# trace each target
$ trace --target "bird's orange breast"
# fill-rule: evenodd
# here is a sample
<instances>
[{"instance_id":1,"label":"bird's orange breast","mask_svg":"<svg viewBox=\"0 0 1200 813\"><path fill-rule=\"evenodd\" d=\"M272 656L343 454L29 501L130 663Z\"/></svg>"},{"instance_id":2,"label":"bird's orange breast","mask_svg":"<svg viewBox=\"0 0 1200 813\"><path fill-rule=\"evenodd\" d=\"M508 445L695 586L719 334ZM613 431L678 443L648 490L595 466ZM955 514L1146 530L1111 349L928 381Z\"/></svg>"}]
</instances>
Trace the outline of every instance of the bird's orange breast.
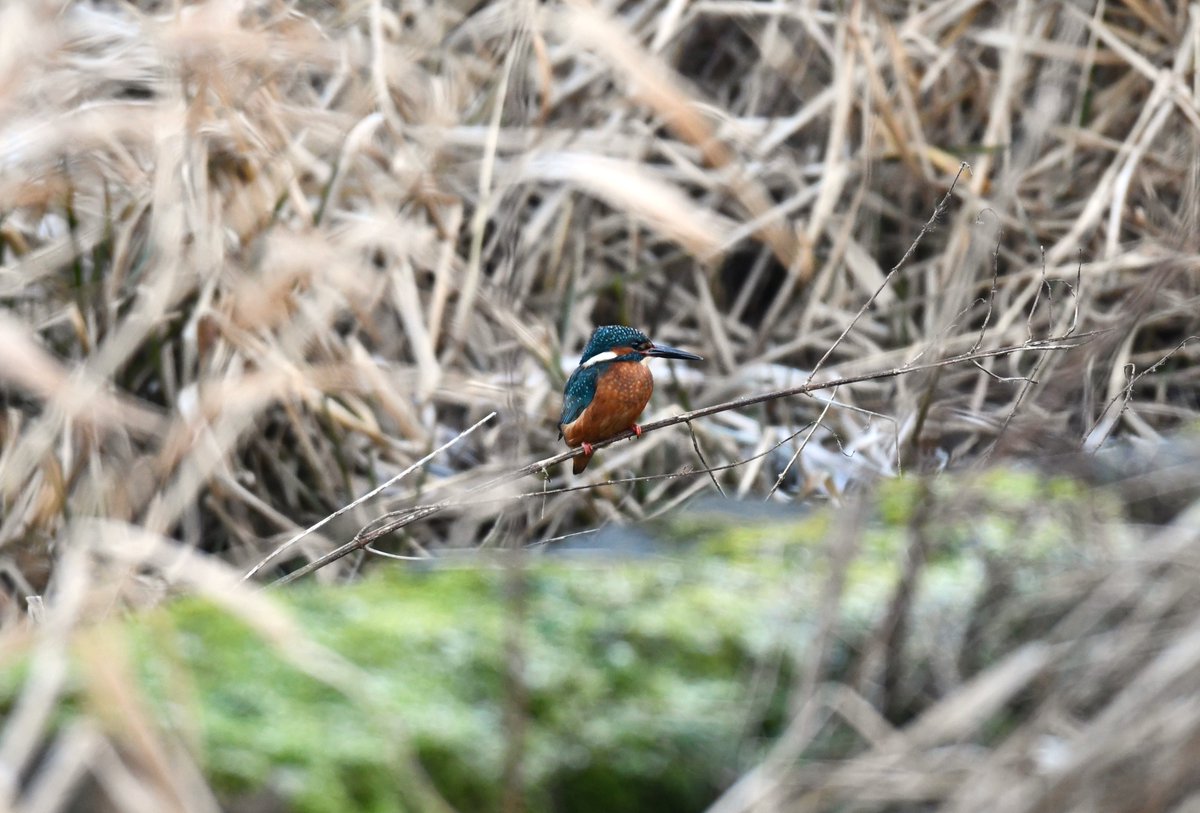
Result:
<instances>
[{"instance_id":1,"label":"bird's orange breast","mask_svg":"<svg viewBox=\"0 0 1200 813\"><path fill-rule=\"evenodd\" d=\"M614 362L598 379L593 399L576 420L563 427L564 438L569 446L576 447L584 443L594 443L604 440L631 428L649 401L653 390L653 378L648 368L642 362Z\"/></svg>"}]
</instances>

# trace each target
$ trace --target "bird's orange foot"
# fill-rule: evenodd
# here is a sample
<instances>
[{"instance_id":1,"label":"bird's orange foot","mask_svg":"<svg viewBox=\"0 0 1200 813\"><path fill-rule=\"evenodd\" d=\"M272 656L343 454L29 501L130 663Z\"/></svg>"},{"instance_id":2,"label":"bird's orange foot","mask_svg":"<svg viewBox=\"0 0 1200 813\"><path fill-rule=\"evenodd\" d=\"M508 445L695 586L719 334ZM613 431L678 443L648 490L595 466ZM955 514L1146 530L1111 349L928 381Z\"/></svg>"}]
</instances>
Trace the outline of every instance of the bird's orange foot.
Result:
<instances>
[{"instance_id":1,"label":"bird's orange foot","mask_svg":"<svg viewBox=\"0 0 1200 813\"><path fill-rule=\"evenodd\" d=\"M635 438L640 438L643 433L643 428L639 424L635 423L631 426L631 429L634 433Z\"/></svg>"},{"instance_id":2,"label":"bird's orange foot","mask_svg":"<svg viewBox=\"0 0 1200 813\"><path fill-rule=\"evenodd\" d=\"M581 446L584 452L584 457L590 457L594 452L594 447L592 443L583 442Z\"/></svg>"}]
</instances>

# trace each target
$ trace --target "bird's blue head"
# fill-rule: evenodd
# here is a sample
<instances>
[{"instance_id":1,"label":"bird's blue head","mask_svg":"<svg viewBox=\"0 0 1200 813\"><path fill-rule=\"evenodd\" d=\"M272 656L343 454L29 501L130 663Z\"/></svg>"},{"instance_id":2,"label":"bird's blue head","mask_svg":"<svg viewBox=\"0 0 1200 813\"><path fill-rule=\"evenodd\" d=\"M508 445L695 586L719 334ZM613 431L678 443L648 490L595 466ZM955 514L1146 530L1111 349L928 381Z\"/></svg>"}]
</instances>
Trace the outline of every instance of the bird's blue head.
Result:
<instances>
[{"instance_id":1,"label":"bird's blue head","mask_svg":"<svg viewBox=\"0 0 1200 813\"><path fill-rule=\"evenodd\" d=\"M601 363L612 361L640 361L648 357L656 357L689 360L701 360L700 356L672 347L654 343L642 332L627 326L609 325L596 328L584 349L580 362L580 367L588 367Z\"/></svg>"}]
</instances>

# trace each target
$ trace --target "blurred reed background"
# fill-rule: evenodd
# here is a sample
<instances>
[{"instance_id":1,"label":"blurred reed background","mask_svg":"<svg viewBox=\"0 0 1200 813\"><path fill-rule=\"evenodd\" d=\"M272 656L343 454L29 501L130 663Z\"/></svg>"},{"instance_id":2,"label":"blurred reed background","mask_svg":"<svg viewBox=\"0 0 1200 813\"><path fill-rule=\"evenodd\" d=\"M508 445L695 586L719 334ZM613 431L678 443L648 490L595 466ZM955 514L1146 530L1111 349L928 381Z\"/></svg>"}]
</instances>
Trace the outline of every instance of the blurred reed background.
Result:
<instances>
[{"instance_id":1,"label":"blurred reed background","mask_svg":"<svg viewBox=\"0 0 1200 813\"><path fill-rule=\"evenodd\" d=\"M762 391L1056 336L1079 336L1073 349L1039 349L836 389L834 396L783 399L662 430L600 452L581 482L560 466L545 480L516 481L408 527L381 547L418 559L454 549L549 547L565 535L663 515L700 493L837 504L880 478L1150 442L1191 423L1197 411L1197 238L1200 14L1196 5L1149 0L846 2L743 0L288 2L70 2L9 0L0 7L0 552L4 626L24 628L28 597L72 593L59 635L92 614L160 602L179 574L167 550L199 553L218 581L245 572L288 538L406 468L495 409L497 416L424 467L290 549L259 576L268 579L314 559L384 512L462 495L482 481L558 451L559 392L593 325L622 322L707 357L704 365L660 365L648 419ZM323 581L353 580L364 566L401 567L355 555L317 573ZM537 492L637 475L632 482L536 497ZM1158 486L1186 502L1196 481L1189 474ZM934 210L966 162L944 210Z\"/></svg>"},{"instance_id":2,"label":"blurred reed background","mask_svg":"<svg viewBox=\"0 0 1200 813\"><path fill-rule=\"evenodd\" d=\"M18 580L40 590L54 556L48 548L75 522L112 518L249 565L280 541L391 476L495 408L498 419L355 517L360 521L421 494L452 493L481 469L504 469L554 452L560 387L593 325L621 321L707 355L706 365L661 371L652 416L803 382L831 346L822 375L868 372L972 348L985 326L987 347L1067 332L1112 329L1080 352L1030 353L842 390L787 480L787 495L835 496L860 479L978 457L996 447L1097 444L1115 431L1150 437L1186 421L1195 407L1194 347L1174 347L1195 331L1196 126L1190 10L1135 2L1088 10L1086 4L850 4L845 8L703 1L596 8L584 5L316 3L11 3L4 8L0 149L0 294L5 301L0 543ZM409 531L423 548L517 545L656 511L713 486L703 475L549 499L527 513L505 500ZM823 412L821 401L792 399L694 424L711 465L743 460L792 435ZM687 432L675 429L608 451L592 476L701 469ZM725 488L742 496L770 488L803 437L775 453L720 474ZM933 229L840 344L834 342L918 235L963 162L971 166ZM1174 349L1172 363L1130 383L1133 377Z\"/></svg>"}]
</instances>

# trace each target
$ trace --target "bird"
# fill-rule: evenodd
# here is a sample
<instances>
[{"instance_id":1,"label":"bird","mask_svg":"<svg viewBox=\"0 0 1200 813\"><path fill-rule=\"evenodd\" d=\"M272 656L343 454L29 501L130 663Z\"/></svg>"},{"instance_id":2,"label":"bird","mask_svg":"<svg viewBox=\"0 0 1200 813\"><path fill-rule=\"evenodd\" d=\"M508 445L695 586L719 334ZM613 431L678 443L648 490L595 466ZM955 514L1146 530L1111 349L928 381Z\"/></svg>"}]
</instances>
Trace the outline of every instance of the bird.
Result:
<instances>
[{"instance_id":1,"label":"bird","mask_svg":"<svg viewBox=\"0 0 1200 813\"><path fill-rule=\"evenodd\" d=\"M565 385L562 410L559 422L559 436L572 448L583 447L584 454L573 459L573 473L577 475L585 470L593 454L593 445L626 430L632 430L639 438L643 432L636 420L649 402L653 389L653 377L646 363L652 358L661 358L700 361L702 357L686 351L653 342L640 330L622 325L608 325L595 328L583 352L579 364L569 377Z\"/></svg>"}]
</instances>

